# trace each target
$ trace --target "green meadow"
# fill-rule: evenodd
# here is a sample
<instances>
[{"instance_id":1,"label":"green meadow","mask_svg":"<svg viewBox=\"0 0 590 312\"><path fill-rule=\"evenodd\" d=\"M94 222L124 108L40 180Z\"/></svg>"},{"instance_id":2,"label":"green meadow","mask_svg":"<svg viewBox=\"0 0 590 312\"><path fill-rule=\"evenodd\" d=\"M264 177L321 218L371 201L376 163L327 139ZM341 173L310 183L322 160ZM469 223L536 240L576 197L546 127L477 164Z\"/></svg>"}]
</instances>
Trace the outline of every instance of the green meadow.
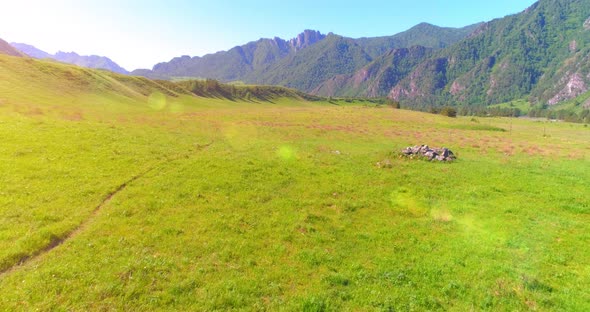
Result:
<instances>
[{"instance_id":1,"label":"green meadow","mask_svg":"<svg viewBox=\"0 0 590 312\"><path fill-rule=\"evenodd\" d=\"M254 310L287 311L527 311L590 311L590 128L581 124L502 118L447 117L389 108L368 102L313 101L294 95L245 98L199 97L177 83L153 81L48 62L0 56L0 311L140 311L157 310L200 311ZM459 158L453 163L438 163L400 157L401 148L419 144L450 148Z\"/></svg>"}]
</instances>

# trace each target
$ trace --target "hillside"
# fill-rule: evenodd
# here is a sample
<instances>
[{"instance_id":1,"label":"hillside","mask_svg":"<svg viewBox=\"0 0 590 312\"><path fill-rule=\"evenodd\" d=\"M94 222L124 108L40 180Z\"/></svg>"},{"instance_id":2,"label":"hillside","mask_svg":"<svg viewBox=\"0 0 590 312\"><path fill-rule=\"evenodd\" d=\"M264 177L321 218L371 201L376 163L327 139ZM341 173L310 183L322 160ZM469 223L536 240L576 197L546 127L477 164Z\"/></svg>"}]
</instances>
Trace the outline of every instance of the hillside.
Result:
<instances>
[{"instance_id":1,"label":"hillside","mask_svg":"<svg viewBox=\"0 0 590 312\"><path fill-rule=\"evenodd\" d=\"M150 70L141 69L133 71L132 74L155 78L167 79L173 77L183 77L210 78L225 81L247 80L244 78L253 72L263 70L269 65L276 63L287 56L307 47L311 46L325 38L320 32L310 30L306 30L295 38L286 41L280 38L268 39L263 39L240 46L235 47L227 51L223 51L199 57L184 56L175 58L168 62L159 63Z\"/></svg>"},{"instance_id":2,"label":"hillside","mask_svg":"<svg viewBox=\"0 0 590 312\"><path fill-rule=\"evenodd\" d=\"M74 52L64 52L60 51L55 54L51 54L41 50L31 45L20 43L11 43L11 45L31 57L39 59L44 59L49 58L61 62L80 66L88 68L103 69L122 74L128 74L129 72L107 57L94 55L87 56L78 54Z\"/></svg>"},{"instance_id":3,"label":"hillside","mask_svg":"<svg viewBox=\"0 0 590 312\"><path fill-rule=\"evenodd\" d=\"M574 98L587 91L590 80L590 70L587 60L590 48L590 0L542 0L521 13L488 22L477 30L473 35L459 43L437 53L431 58L421 63L402 81L390 90L389 96L410 106L434 105L435 103L485 105L500 103L527 97L532 104L551 105Z\"/></svg>"},{"instance_id":4,"label":"hillside","mask_svg":"<svg viewBox=\"0 0 590 312\"><path fill-rule=\"evenodd\" d=\"M452 45L467 37L484 23L480 23L460 28L441 27L426 23L421 23L405 31L391 36L362 38L354 39L356 43L360 45L372 58L376 58L384 54L393 49L406 48L417 46L421 46L434 49L441 49Z\"/></svg>"},{"instance_id":5,"label":"hillside","mask_svg":"<svg viewBox=\"0 0 590 312\"><path fill-rule=\"evenodd\" d=\"M168 79L176 77L190 77L211 78L223 81L241 81L260 84L277 84L309 92L318 87L319 84L335 75L350 74L394 48L408 48L419 45L435 49L443 48L465 38L477 25L460 28L445 28L423 23L401 33L385 37L352 39L332 34L324 35L317 31L307 30L290 40L284 40L279 38L263 39L230 49L201 57L183 56L155 65L152 70L142 69L133 71L133 74L160 79Z\"/></svg>"},{"instance_id":6,"label":"hillside","mask_svg":"<svg viewBox=\"0 0 590 312\"><path fill-rule=\"evenodd\" d=\"M311 93L324 96L342 96L365 97L383 97L387 96L390 89L407 76L410 71L418 64L433 53L433 50L420 46L410 48L394 49L383 55L354 73L350 74L338 75L328 79L315 88Z\"/></svg>"},{"instance_id":7,"label":"hillside","mask_svg":"<svg viewBox=\"0 0 590 312\"><path fill-rule=\"evenodd\" d=\"M294 54L292 54L275 64L254 73L245 80L257 83L276 85L281 85L302 90L306 92L312 91L316 86L327 79L336 75L353 73L356 70L371 61L371 57L353 40L332 34L329 34L325 39Z\"/></svg>"},{"instance_id":8,"label":"hillside","mask_svg":"<svg viewBox=\"0 0 590 312\"><path fill-rule=\"evenodd\" d=\"M13 56L18 56L20 57L25 55L20 51L12 46L2 39L0 37L0 54L8 55Z\"/></svg>"},{"instance_id":9,"label":"hillside","mask_svg":"<svg viewBox=\"0 0 590 312\"><path fill-rule=\"evenodd\" d=\"M150 108L146 105L154 94L159 94L181 102L189 103L206 99L211 99L215 102L224 101L243 101L251 103L270 102L283 98L302 101L315 101L319 99L299 91L282 87L239 85L226 85L213 80L172 82L163 80L151 80L145 77L129 76L105 71L86 68L50 61L39 60L27 58L17 58L0 55L0 104L12 105L19 110L24 109L28 106L42 104L51 106L57 102L71 103L75 111L81 105L93 110L101 106L89 105L89 99L93 99L102 105L124 110Z\"/></svg>"},{"instance_id":10,"label":"hillside","mask_svg":"<svg viewBox=\"0 0 590 312\"><path fill-rule=\"evenodd\" d=\"M555 107L577 112L590 107L590 69L588 56L590 52L590 0L541 0L523 12L490 21L461 28L445 28L423 23L396 35L385 37L350 39L331 34L324 36L317 32L307 31L296 40L264 39L200 58L186 56L156 65L153 70L138 70L135 74L162 79L177 77L206 77L226 81L243 81L248 83L281 85L324 96L387 97L400 102L407 107L423 109L434 106L453 105L486 106L524 99L530 103L528 111ZM309 42L295 49L293 42ZM422 46L429 49L410 49L415 46Z\"/></svg>"}]
</instances>

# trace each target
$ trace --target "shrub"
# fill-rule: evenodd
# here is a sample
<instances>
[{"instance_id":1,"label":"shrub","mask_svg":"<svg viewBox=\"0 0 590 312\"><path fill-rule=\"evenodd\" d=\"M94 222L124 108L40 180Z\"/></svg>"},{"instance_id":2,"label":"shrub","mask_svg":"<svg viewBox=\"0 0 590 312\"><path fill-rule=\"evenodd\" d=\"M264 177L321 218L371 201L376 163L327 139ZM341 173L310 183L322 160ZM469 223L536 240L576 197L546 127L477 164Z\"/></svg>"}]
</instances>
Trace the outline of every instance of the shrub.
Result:
<instances>
[{"instance_id":1,"label":"shrub","mask_svg":"<svg viewBox=\"0 0 590 312\"><path fill-rule=\"evenodd\" d=\"M441 109L440 114L449 117L453 117L453 118L457 116L457 111L455 108L451 107L445 107Z\"/></svg>"},{"instance_id":2,"label":"shrub","mask_svg":"<svg viewBox=\"0 0 590 312\"><path fill-rule=\"evenodd\" d=\"M396 109L400 109L400 103L398 101L390 100L388 101L388 105L392 108Z\"/></svg>"}]
</instances>

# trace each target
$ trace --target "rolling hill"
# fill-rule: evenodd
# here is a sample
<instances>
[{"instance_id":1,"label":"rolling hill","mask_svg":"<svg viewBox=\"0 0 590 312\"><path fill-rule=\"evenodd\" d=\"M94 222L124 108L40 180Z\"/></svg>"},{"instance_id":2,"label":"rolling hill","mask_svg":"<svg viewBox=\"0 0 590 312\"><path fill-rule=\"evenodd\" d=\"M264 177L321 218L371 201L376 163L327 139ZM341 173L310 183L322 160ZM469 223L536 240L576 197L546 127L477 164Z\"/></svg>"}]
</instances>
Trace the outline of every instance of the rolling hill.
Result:
<instances>
[{"instance_id":1,"label":"rolling hill","mask_svg":"<svg viewBox=\"0 0 590 312\"><path fill-rule=\"evenodd\" d=\"M46 60L0 55L0 104L9 105L19 111L31 106L45 105L50 108L56 103L68 103L74 111L82 107L93 110L100 109L104 106L119 110L150 109L146 105L155 93L182 102L189 103L206 99L214 102L225 101L245 101L249 103L270 102L282 98L305 101L315 101L319 99L294 89L270 86L234 85L223 84L213 80L199 80L175 82L163 80L153 80L139 76L130 76L106 71L87 68Z\"/></svg>"}]
</instances>

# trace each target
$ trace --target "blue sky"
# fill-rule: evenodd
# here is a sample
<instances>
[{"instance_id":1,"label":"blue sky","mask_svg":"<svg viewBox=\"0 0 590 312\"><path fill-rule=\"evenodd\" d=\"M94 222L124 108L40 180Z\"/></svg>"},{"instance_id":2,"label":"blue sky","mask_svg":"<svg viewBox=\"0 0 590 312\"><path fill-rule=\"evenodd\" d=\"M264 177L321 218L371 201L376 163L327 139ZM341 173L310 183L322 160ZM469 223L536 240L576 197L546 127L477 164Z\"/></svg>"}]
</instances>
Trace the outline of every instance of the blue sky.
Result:
<instances>
[{"instance_id":1,"label":"blue sky","mask_svg":"<svg viewBox=\"0 0 590 312\"><path fill-rule=\"evenodd\" d=\"M305 29L319 30L323 33L333 32L348 37L362 37L391 35L405 30L421 22L450 27L459 27L520 12L535 2L534 0L448 0L330 1L310 0L286 1L251 0L247 1L129 0L36 0L19 0L1 4L0 39L31 44L52 54L58 50L107 56L127 69L150 68L155 64L182 55L200 56L222 50L264 37L292 38Z\"/></svg>"}]
</instances>

